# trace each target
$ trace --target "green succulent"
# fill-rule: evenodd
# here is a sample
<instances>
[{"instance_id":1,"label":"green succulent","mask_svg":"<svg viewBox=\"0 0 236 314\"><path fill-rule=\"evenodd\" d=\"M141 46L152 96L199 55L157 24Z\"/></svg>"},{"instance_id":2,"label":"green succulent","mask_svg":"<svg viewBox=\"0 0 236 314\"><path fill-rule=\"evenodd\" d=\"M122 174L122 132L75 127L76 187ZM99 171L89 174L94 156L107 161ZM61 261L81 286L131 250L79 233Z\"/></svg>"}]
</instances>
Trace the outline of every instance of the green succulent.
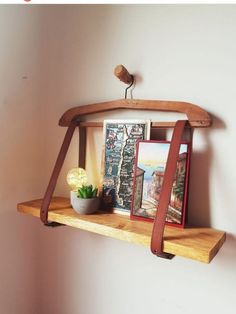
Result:
<instances>
[{"instance_id":1,"label":"green succulent","mask_svg":"<svg viewBox=\"0 0 236 314\"><path fill-rule=\"evenodd\" d=\"M92 185L82 185L82 187L78 189L77 196L79 198L84 198L82 199L91 198L95 198L97 195L98 189L96 186L94 189Z\"/></svg>"}]
</instances>

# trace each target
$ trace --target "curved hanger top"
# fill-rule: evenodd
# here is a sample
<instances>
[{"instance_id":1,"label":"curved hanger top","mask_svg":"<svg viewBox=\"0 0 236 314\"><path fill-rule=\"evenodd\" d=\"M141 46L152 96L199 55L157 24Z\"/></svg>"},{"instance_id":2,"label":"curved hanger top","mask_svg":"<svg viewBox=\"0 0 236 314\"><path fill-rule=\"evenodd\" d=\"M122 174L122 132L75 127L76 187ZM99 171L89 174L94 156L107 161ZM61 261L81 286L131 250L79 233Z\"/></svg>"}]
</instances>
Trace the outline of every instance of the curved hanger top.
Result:
<instances>
[{"instance_id":1,"label":"curved hanger top","mask_svg":"<svg viewBox=\"0 0 236 314\"><path fill-rule=\"evenodd\" d=\"M122 100L117 100L81 106L75 107L68 110L63 114L59 121L59 126L68 126L72 120L79 120L83 116L103 112L121 109L140 110L165 111L170 112L174 112L185 113L189 121L189 124L193 127L209 127L211 124L211 118L207 112L200 107L191 103L174 101L147 100L121 99Z\"/></svg>"}]
</instances>

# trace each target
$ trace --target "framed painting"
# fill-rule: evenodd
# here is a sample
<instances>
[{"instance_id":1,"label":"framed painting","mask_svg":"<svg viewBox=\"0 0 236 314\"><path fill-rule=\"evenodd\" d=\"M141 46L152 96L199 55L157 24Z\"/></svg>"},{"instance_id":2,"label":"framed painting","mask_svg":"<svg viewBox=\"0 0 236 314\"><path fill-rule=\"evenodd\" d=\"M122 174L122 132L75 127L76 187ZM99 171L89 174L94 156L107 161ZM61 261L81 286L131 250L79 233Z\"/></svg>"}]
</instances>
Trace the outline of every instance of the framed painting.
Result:
<instances>
[{"instance_id":1,"label":"framed painting","mask_svg":"<svg viewBox=\"0 0 236 314\"><path fill-rule=\"evenodd\" d=\"M170 144L168 141L139 141L137 144L137 151L134 174L134 190L132 202L131 218L152 221L155 217L162 186L165 170ZM190 144L182 142L180 148L178 162L169 204L166 221L167 223L175 226L184 227L186 214L187 195L190 157Z\"/></svg>"},{"instance_id":2,"label":"framed painting","mask_svg":"<svg viewBox=\"0 0 236 314\"><path fill-rule=\"evenodd\" d=\"M148 139L150 138L150 120L104 120L104 165L102 165L103 171L103 200L107 207L113 208L116 211L129 214L131 209L131 203L132 199L134 171L134 164L136 153L136 141Z\"/></svg>"}]
</instances>

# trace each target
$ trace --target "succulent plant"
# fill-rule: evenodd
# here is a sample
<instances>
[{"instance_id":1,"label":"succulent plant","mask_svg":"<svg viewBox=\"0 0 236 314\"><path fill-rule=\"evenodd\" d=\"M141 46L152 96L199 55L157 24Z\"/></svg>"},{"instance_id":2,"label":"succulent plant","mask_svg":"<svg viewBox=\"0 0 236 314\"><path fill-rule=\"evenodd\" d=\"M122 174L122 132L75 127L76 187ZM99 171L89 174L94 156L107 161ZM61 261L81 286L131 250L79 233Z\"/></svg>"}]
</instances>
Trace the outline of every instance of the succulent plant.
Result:
<instances>
[{"instance_id":1,"label":"succulent plant","mask_svg":"<svg viewBox=\"0 0 236 314\"><path fill-rule=\"evenodd\" d=\"M79 188L77 193L77 197L80 198L86 199L87 198L93 198L97 197L98 188L96 186L94 189L92 185L81 185L83 186Z\"/></svg>"}]
</instances>

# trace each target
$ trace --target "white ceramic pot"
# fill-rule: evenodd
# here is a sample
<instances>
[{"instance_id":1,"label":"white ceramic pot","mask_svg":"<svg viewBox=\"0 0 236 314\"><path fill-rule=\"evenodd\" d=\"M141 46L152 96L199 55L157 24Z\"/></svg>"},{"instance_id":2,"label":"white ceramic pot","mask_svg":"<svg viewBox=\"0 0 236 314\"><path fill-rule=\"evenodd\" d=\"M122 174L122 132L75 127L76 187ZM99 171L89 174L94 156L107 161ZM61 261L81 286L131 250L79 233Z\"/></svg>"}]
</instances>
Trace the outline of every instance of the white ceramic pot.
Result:
<instances>
[{"instance_id":1,"label":"white ceramic pot","mask_svg":"<svg viewBox=\"0 0 236 314\"><path fill-rule=\"evenodd\" d=\"M94 213L99 209L100 205L100 198L97 197L93 198L86 198L88 199L79 198L77 197L77 193L73 191L71 191L71 204L73 208L77 213L82 214L90 214Z\"/></svg>"}]
</instances>

